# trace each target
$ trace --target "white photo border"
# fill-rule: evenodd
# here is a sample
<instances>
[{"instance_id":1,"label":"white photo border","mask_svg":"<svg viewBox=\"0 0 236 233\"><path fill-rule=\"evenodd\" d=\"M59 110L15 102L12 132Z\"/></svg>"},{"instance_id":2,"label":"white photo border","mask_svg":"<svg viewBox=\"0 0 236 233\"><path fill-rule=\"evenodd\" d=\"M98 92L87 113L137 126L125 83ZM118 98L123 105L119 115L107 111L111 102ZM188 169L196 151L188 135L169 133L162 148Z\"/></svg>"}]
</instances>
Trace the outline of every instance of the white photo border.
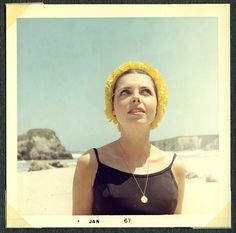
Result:
<instances>
[{"instance_id":1,"label":"white photo border","mask_svg":"<svg viewBox=\"0 0 236 233\"><path fill-rule=\"evenodd\" d=\"M6 4L6 49L7 55L6 60L7 64L6 68L7 80L6 84L7 102L7 189L7 227L86 227L90 228L115 227L192 227L196 228L203 227L222 227L226 228L230 227L231 222L230 209L230 115L230 18L230 4L165 4L143 4L139 5L129 4L121 5L123 4L105 4L99 5L95 4L89 5L84 4L78 5L46 5L39 3L34 3L30 4ZM225 204L222 208L222 212L211 215L190 215L186 216L182 215L166 216L138 216L23 216L18 213L17 186L17 162L16 158L17 150L17 28L17 19L22 18L73 18L122 17L158 17L218 17L218 34L219 48L218 52L219 60L219 133L219 151L227 155L222 162L225 171L228 175L224 189L228 198Z\"/></svg>"}]
</instances>

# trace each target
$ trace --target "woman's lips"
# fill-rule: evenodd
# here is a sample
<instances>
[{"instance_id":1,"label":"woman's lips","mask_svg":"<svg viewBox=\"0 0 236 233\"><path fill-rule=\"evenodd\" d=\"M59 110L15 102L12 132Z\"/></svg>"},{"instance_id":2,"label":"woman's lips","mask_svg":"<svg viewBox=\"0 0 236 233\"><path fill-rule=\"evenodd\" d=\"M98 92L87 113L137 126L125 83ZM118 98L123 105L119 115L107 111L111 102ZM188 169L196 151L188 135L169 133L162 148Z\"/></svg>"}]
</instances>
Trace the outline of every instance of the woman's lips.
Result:
<instances>
[{"instance_id":1,"label":"woman's lips","mask_svg":"<svg viewBox=\"0 0 236 233\"><path fill-rule=\"evenodd\" d=\"M145 113L145 111L141 108L133 108L135 109L131 109L128 113L129 114L138 114Z\"/></svg>"}]
</instances>

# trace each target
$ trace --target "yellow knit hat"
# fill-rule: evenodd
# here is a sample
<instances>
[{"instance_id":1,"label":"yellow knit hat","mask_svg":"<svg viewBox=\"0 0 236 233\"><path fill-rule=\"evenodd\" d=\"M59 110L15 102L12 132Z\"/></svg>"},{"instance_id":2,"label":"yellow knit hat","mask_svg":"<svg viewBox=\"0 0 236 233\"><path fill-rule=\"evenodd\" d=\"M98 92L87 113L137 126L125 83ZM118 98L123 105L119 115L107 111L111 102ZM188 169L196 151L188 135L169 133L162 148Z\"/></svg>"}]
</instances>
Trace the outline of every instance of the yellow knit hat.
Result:
<instances>
[{"instance_id":1,"label":"yellow knit hat","mask_svg":"<svg viewBox=\"0 0 236 233\"><path fill-rule=\"evenodd\" d=\"M159 71L156 69L147 64L139 62L129 62L127 63L122 65L112 72L112 74L108 77L105 88L105 113L109 121L115 123L118 127L119 130L119 123L114 115L113 116L112 105L113 91L115 84L117 80L122 74L131 69L144 71L146 73L152 78L155 84L157 91L157 97L158 101L157 112L155 118L151 124L151 129L153 129L157 127L159 122L162 118L166 110L168 99L168 93L166 85L164 80Z\"/></svg>"}]
</instances>

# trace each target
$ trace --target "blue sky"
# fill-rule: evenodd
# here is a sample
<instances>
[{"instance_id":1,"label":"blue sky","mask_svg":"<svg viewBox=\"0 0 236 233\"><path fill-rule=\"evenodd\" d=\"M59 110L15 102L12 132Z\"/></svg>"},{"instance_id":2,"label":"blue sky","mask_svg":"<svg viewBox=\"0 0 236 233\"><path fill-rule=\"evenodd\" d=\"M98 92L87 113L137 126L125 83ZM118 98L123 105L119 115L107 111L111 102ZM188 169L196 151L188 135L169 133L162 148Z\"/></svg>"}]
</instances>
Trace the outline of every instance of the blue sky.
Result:
<instances>
[{"instance_id":1,"label":"blue sky","mask_svg":"<svg viewBox=\"0 0 236 233\"><path fill-rule=\"evenodd\" d=\"M103 145L118 138L119 133L114 125L106 120L104 113L104 86L107 78L112 71L120 65L128 61L139 61L148 63L161 71L166 81L169 92L169 102L167 111L158 128L152 131L150 139L155 140L183 135L218 134L218 61L217 18L196 17L196 18L180 17L157 18L90 18L18 19L17 24L17 63L18 135L24 133L33 128L49 128L55 131L64 146L69 150L76 151Z\"/></svg>"}]
</instances>

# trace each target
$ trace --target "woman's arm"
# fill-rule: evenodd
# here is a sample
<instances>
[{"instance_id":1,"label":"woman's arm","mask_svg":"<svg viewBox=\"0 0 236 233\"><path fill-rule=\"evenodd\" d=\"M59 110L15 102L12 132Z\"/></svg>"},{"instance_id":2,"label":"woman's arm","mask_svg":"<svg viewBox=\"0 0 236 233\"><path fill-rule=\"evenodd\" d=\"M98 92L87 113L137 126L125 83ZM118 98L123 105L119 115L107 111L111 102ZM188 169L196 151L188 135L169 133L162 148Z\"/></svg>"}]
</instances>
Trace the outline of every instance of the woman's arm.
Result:
<instances>
[{"instance_id":1,"label":"woman's arm","mask_svg":"<svg viewBox=\"0 0 236 233\"><path fill-rule=\"evenodd\" d=\"M74 176L73 183L73 215L91 215L92 213L93 197L93 184L94 178L96 173L97 165L92 157L96 157L91 155L93 152L90 151L81 156L78 160Z\"/></svg>"},{"instance_id":2,"label":"woman's arm","mask_svg":"<svg viewBox=\"0 0 236 233\"><path fill-rule=\"evenodd\" d=\"M185 183L185 179L186 169L184 163L177 157L172 167L172 171L174 175L178 188L178 197L177 206L175 212L175 214L181 214L182 210L183 201L184 197Z\"/></svg>"}]
</instances>

